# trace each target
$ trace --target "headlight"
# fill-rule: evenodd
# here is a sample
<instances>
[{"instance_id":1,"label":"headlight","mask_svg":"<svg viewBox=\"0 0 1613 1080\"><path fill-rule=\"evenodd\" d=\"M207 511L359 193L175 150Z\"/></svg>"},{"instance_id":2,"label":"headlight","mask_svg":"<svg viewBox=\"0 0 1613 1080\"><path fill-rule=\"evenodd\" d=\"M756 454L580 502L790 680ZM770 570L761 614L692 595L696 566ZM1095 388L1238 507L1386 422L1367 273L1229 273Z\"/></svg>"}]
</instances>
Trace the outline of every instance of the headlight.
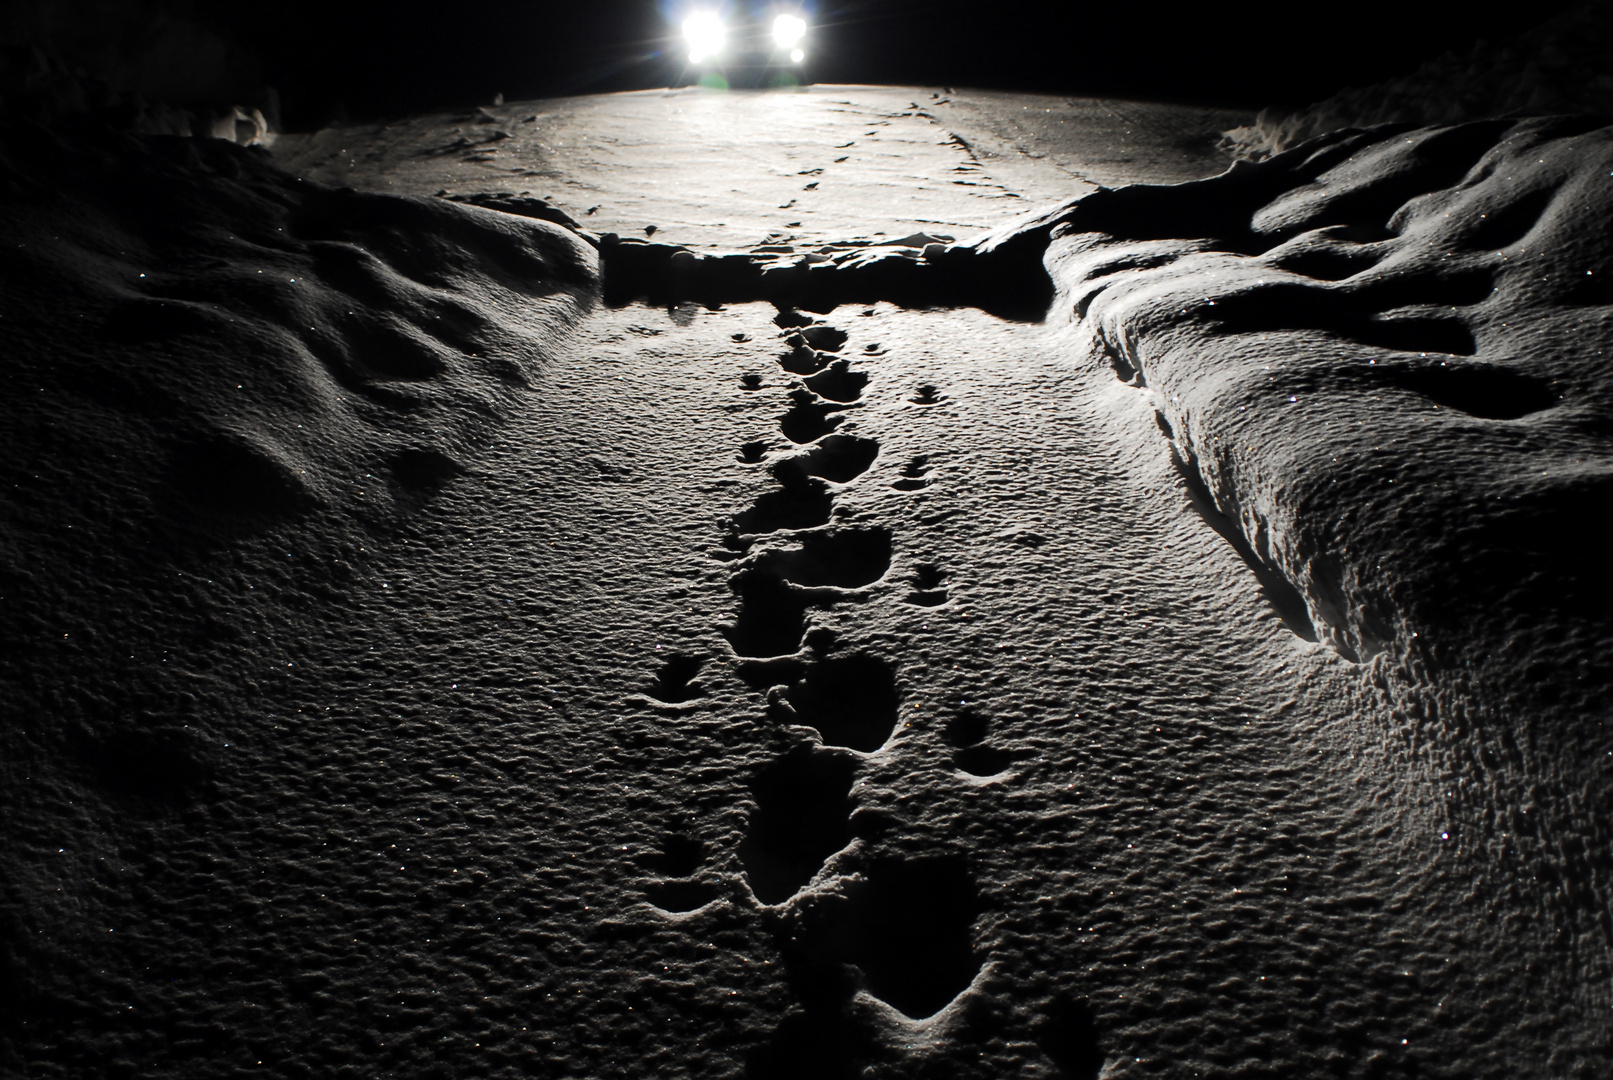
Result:
<instances>
[{"instance_id":1,"label":"headlight","mask_svg":"<svg viewBox=\"0 0 1613 1080\"><path fill-rule=\"evenodd\" d=\"M690 63L699 63L708 56L718 53L723 45L725 29L720 19L714 12L698 12L686 18L682 24L683 35L690 48Z\"/></svg>"},{"instance_id":2,"label":"headlight","mask_svg":"<svg viewBox=\"0 0 1613 1080\"><path fill-rule=\"evenodd\" d=\"M773 25L773 37L778 46L785 49L793 49L806 34L806 24L800 17L789 14L780 14L775 19ZM792 55L798 62L800 58ZM800 53L799 48L794 51Z\"/></svg>"}]
</instances>

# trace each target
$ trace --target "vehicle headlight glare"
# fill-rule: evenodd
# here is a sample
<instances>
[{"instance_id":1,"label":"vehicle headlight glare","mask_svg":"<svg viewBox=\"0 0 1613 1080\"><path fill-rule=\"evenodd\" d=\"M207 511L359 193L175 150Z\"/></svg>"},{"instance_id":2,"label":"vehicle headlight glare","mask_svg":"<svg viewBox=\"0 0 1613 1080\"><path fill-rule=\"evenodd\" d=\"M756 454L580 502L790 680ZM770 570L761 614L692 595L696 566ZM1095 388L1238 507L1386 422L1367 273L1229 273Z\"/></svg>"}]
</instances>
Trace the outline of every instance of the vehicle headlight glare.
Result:
<instances>
[{"instance_id":1,"label":"vehicle headlight glare","mask_svg":"<svg viewBox=\"0 0 1613 1080\"><path fill-rule=\"evenodd\" d=\"M719 52L724 42L725 29L719 17L713 12L697 12L686 18L682 24L684 37L690 49L690 63L698 63L705 58Z\"/></svg>"},{"instance_id":2,"label":"vehicle headlight glare","mask_svg":"<svg viewBox=\"0 0 1613 1080\"><path fill-rule=\"evenodd\" d=\"M775 19L773 25L773 36L777 44L783 48L793 48L803 38L806 32L806 23L800 17L789 14L780 14Z\"/></svg>"}]
</instances>

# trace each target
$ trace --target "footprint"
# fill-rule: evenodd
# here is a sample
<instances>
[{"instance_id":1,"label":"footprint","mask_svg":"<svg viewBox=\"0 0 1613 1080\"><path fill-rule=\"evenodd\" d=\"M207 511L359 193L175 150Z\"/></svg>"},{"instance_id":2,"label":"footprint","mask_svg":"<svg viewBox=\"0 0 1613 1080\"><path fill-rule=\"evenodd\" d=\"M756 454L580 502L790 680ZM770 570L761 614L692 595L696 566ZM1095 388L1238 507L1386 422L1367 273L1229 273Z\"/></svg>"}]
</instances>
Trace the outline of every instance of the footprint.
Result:
<instances>
[{"instance_id":1,"label":"footprint","mask_svg":"<svg viewBox=\"0 0 1613 1080\"><path fill-rule=\"evenodd\" d=\"M864 528L805 533L798 548L772 550L762 554L755 563L759 570L804 587L860 588L879 580L888 570L891 559L891 533L887 528Z\"/></svg>"},{"instance_id":2,"label":"footprint","mask_svg":"<svg viewBox=\"0 0 1613 1080\"><path fill-rule=\"evenodd\" d=\"M808 477L819 477L832 483L843 484L851 482L870 468L877 457L879 445L876 440L854 436L834 434L827 436L805 453L793 455L778 462L774 470L775 477L787 485L804 481Z\"/></svg>"},{"instance_id":3,"label":"footprint","mask_svg":"<svg viewBox=\"0 0 1613 1080\"><path fill-rule=\"evenodd\" d=\"M792 408L780 419L780 428L783 434L793 442L799 444L812 443L833 431L845 418L837 413L846 405L821 402L812 392L803 389L791 392Z\"/></svg>"},{"instance_id":4,"label":"footprint","mask_svg":"<svg viewBox=\"0 0 1613 1080\"><path fill-rule=\"evenodd\" d=\"M870 377L864 373L851 371L846 360L838 360L819 373L803 380L806 386L823 398L834 401L851 402L859 398Z\"/></svg>"},{"instance_id":5,"label":"footprint","mask_svg":"<svg viewBox=\"0 0 1613 1080\"><path fill-rule=\"evenodd\" d=\"M89 768L104 789L135 807L141 805L151 807L185 805L205 796L220 766L214 747L196 729L173 720L157 720L153 722L98 724L80 721L66 731L66 747L77 762Z\"/></svg>"},{"instance_id":6,"label":"footprint","mask_svg":"<svg viewBox=\"0 0 1613 1080\"><path fill-rule=\"evenodd\" d=\"M832 507L832 496L826 485L815 479L788 484L759 496L750 508L735 516L735 525L740 535L813 528L828 523Z\"/></svg>"},{"instance_id":7,"label":"footprint","mask_svg":"<svg viewBox=\"0 0 1613 1080\"><path fill-rule=\"evenodd\" d=\"M900 478L893 483L892 487L898 490L911 492L927 487L932 482L927 478L930 471L928 455L916 455L902 469Z\"/></svg>"},{"instance_id":8,"label":"footprint","mask_svg":"<svg viewBox=\"0 0 1613 1080\"><path fill-rule=\"evenodd\" d=\"M673 654L667 657L657 678L649 690L649 695L656 700L671 704L679 704L704 696L704 688L695 678L706 663L705 658Z\"/></svg>"},{"instance_id":9,"label":"footprint","mask_svg":"<svg viewBox=\"0 0 1613 1080\"><path fill-rule=\"evenodd\" d=\"M955 855L877 862L867 868L852 894L849 958L863 974L867 991L914 1020L933 1016L969 987L982 966L970 940L973 925L983 908L966 863Z\"/></svg>"},{"instance_id":10,"label":"footprint","mask_svg":"<svg viewBox=\"0 0 1613 1080\"><path fill-rule=\"evenodd\" d=\"M698 840L675 832L664 839L660 851L640 858L638 864L663 878L645 885L644 892L650 903L665 912L675 914L686 913L705 906L720 897L719 889L712 883L690 879L704 861L704 846Z\"/></svg>"},{"instance_id":11,"label":"footprint","mask_svg":"<svg viewBox=\"0 0 1613 1080\"><path fill-rule=\"evenodd\" d=\"M705 859L705 845L697 839L681 832L673 832L666 835L659 846L659 850L639 857L637 861L647 870L666 877L677 878L690 877L699 867Z\"/></svg>"},{"instance_id":12,"label":"footprint","mask_svg":"<svg viewBox=\"0 0 1613 1080\"><path fill-rule=\"evenodd\" d=\"M807 376L822 370L829 362L830 358L812 349L803 339L792 344L790 351L779 355L778 362L781 368L793 374ZM785 343L790 344L799 335L792 335Z\"/></svg>"},{"instance_id":13,"label":"footprint","mask_svg":"<svg viewBox=\"0 0 1613 1080\"><path fill-rule=\"evenodd\" d=\"M767 442L760 440L748 441L742 445L738 458L741 463L754 464L763 461L767 448Z\"/></svg>"},{"instance_id":14,"label":"footprint","mask_svg":"<svg viewBox=\"0 0 1613 1080\"><path fill-rule=\"evenodd\" d=\"M789 721L804 724L817 729L825 745L843 747L865 753L875 752L888 741L897 724L900 699L891 665L877 658L859 653L846 656L834 656L808 664L804 677L789 687L782 696L791 714Z\"/></svg>"},{"instance_id":15,"label":"footprint","mask_svg":"<svg viewBox=\"0 0 1613 1080\"><path fill-rule=\"evenodd\" d=\"M715 885L700 881L665 881L645 885L645 895L651 904L668 913L681 914L693 911L705 906L718 898L720 894Z\"/></svg>"},{"instance_id":16,"label":"footprint","mask_svg":"<svg viewBox=\"0 0 1613 1080\"><path fill-rule=\"evenodd\" d=\"M832 604L840 597L808 590L860 588L879 580L887 572L892 554L889 530L875 528L806 533L797 547L767 550L733 577L730 584L740 601L734 621L724 632L738 657L764 659L795 655L801 648L806 629L807 608Z\"/></svg>"},{"instance_id":17,"label":"footprint","mask_svg":"<svg viewBox=\"0 0 1613 1080\"><path fill-rule=\"evenodd\" d=\"M985 778L1001 776L1021 756L1011 751L981 745L987 734L990 721L969 709L958 713L948 725L943 735L944 740L955 748L954 762L961 771L973 776Z\"/></svg>"},{"instance_id":18,"label":"footprint","mask_svg":"<svg viewBox=\"0 0 1613 1080\"><path fill-rule=\"evenodd\" d=\"M740 377L741 388L746 391L756 391L762 388L763 382L763 378L760 374L754 373L746 373Z\"/></svg>"},{"instance_id":19,"label":"footprint","mask_svg":"<svg viewBox=\"0 0 1613 1080\"><path fill-rule=\"evenodd\" d=\"M774 905L789 899L811 880L829 857L850 843L850 791L856 767L855 760L846 756L800 746L760 771L750 787L756 804L738 853L751 890L763 904Z\"/></svg>"},{"instance_id":20,"label":"footprint","mask_svg":"<svg viewBox=\"0 0 1613 1080\"><path fill-rule=\"evenodd\" d=\"M932 565L920 565L915 568L914 581L915 590L906 597L907 603L925 607L934 607L946 603L949 597L945 584L948 580L947 575Z\"/></svg>"},{"instance_id":21,"label":"footprint","mask_svg":"<svg viewBox=\"0 0 1613 1080\"><path fill-rule=\"evenodd\" d=\"M1037 1045L1058 1070L1061 1080L1098 1080L1106 1061L1106 1056L1102 1049L1096 1022L1090 1007L1086 1001L1061 996L1055 999L1032 1026L1031 1034Z\"/></svg>"},{"instance_id":22,"label":"footprint","mask_svg":"<svg viewBox=\"0 0 1613 1080\"><path fill-rule=\"evenodd\" d=\"M828 325L811 325L800 330L801 337L813 348L830 352L836 352L846 343L848 336L846 332Z\"/></svg>"},{"instance_id":23,"label":"footprint","mask_svg":"<svg viewBox=\"0 0 1613 1080\"><path fill-rule=\"evenodd\" d=\"M791 1013L784 1018L769 1040L748 1056L743 1080L860 1080L867 1075L864 1062L880 1057L877 1045L844 1015L811 1011Z\"/></svg>"},{"instance_id":24,"label":"footprint","mask_svg":"<svg viewBox=\"0 0 1613 1080\"><path fill-rule=\"evenodd\" d=\"M773 321L779 327L788 329L806 327L813 325L813 317L791 309L779 311Z\"/></svg>"},{"instance_id":25,"label":"footprint","mask_svg":"<svg viewBox=\"0 0 1613 1080\"><path fill-rule=\"evenodd\" d=\"M734 575L730 584L740 601L734 621L722 631L738 656L748 658L766 658L792 655L800 650L806 627L806 613L811 597L765 567L752 566Z\"/></svg>"},{"instance_id":26,"label":"footprint","mask_svg":"<svg viewBox=\"0 0 1613 1080\"><path fill-rule=\"evenodd\" d=\"M909 399L912 403L923 406L928 406L937 404L944 400L943 396L939 394L938 390L934 385L924 384L918 387L913 397Z\"/></svg>"},{"instance_id":27,"label":"footprint","mask_svg":"<svg viewBox=\"0 0 1613 1080\"><path fill-rule=\"evenodd\" d=\"M730 335L732 340L738 343L745 343L752 340L750 333L737 332Z\"/></svg>"}]
</instances>

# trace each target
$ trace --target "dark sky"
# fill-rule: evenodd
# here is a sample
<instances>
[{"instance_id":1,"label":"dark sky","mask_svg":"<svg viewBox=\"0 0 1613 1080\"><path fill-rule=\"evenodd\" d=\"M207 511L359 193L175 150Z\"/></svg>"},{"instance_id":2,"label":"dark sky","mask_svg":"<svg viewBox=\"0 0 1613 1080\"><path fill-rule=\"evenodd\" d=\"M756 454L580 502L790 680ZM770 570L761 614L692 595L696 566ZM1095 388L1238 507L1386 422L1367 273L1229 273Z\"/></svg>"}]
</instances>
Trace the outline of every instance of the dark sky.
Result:
<instances>
[{"instance_id":1,"label":"dark sky","mask_svg":"<svg viewBox=\"0 0 1613 1080\"><path fill-rule=\"evenodd\" d=\"M1519 6L1510 23L1477 21L1466 6L1382 0L1177 5L1120 0L1107 4L991 2L987 0L817 0L809 77L816 81L967 85L1235 105L1304 104L1341 88L1395 75L1445 51L1470 48L1476 37L1502 42L1570 5L1558 0ZM571 4L540 0L290 0L270 7L219 3L205 17L228 28L262 59L270 81L280 86L292 125L322 122L340 102L356 118L488 100L497 91L514 98L665 86L680 75L673 0L580 0Z\"/></svg>"}]
</instances>

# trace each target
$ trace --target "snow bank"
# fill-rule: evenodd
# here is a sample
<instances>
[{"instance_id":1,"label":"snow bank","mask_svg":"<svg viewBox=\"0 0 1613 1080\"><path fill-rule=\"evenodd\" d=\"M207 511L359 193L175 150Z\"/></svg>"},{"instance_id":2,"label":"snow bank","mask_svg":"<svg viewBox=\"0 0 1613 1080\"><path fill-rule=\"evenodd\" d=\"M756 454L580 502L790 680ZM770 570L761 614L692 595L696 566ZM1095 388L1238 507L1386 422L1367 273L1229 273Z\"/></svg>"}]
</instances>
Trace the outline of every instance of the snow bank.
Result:
<instances>
[{"instance_id":1,"label":"snow bank","mask_svg":"<svg viewBox=\"0 0 1613 1080\"><path fill-rule=\"evenodd\" d=\"M382 517L460 471L519 402L528 378L598 289L594 250L561 226L438 200L338 190L300 181L274 167L264 153L219 140L103 134L72 140L22 122L0 128L0 344L8 386L0 411L8 442L4 542L9 566L47 562L64 521L86 531L108 549L133 543L132 534L217 538L322 510Z\"/></svg>"},{"instance_id":2,"label":"snow bank","mask_svg":"<svg viewBox=\"0 0 1613 1080\"><path fill-rule=\"evenodd\" d=\"M1292 588L1295 625L1353 659L1418 645L1455 659L1509 653L1520 663L1535 661L1605 687L1613 581L1603 550L1613 489L1613 370L1609 317L1613 310L1613 130L1592 119L1556 118L1419 128L1395 126L1330 134L1266 161L1192 184L1099 191L1064 210L1046 257L1065 309L1090 353L1148 396L1186 476L1260 569Z\"/></svg>"}]
</instances>

